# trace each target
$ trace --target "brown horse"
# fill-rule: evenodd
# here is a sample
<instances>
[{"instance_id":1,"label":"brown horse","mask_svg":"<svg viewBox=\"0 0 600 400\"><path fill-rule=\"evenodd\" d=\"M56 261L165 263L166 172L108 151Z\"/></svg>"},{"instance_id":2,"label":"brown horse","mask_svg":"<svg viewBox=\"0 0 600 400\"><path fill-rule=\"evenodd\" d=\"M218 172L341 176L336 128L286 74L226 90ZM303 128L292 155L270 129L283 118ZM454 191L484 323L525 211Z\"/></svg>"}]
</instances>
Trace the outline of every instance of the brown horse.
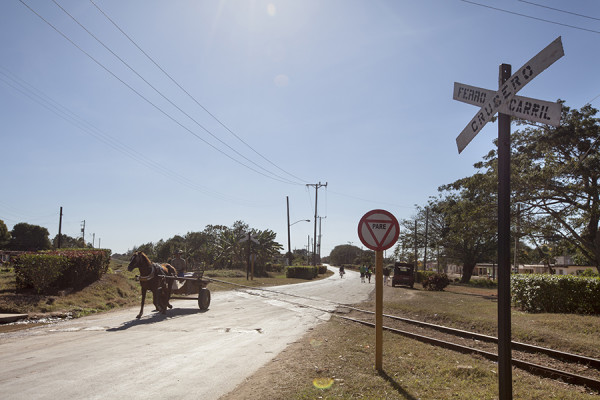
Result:
<instances>
[{"instance_id":1,"label":"brown horse","mask_svg":"<svg viewBox=\"0 0 600 400\"><path fill-rule=\"evenodd\" d=\"M138 267L140 274L140 281L142 293L141 308L139 313L136 318L141 318L143 311L147 289L153 292L153 302L157 310L164 314L166 313L166 308L173 308L169 303L173 281L172 279L166 279L165 276L177 276L177 272L175 268L169 264L164 264L152 263L148 257L143 252L139 251L134 253L128 267L128 271L132 271Z\"/></svg>"}]
</instances>

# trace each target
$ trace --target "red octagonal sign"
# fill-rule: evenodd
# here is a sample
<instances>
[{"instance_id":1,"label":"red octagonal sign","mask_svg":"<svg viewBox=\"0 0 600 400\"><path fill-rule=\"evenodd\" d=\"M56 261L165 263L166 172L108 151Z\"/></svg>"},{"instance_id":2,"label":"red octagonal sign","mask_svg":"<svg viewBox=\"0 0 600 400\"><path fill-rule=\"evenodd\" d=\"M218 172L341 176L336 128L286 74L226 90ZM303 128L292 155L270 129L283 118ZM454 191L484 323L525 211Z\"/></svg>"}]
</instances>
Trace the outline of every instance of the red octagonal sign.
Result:
<instances>
[{"instance_id":1,"label":"red octagonal sign","mask_svg":"<svg viewBox=\"0 0 600 400\"><path fill-rule=\"evenodd\" d=\"M367 212L361 219L358 226L358 234L361 241L366 247L372 250L379 251L385 250L393 246L396 242L399 236L399 224L396 218L387 211L378 209Z\"/></svg>"}]
</instances>

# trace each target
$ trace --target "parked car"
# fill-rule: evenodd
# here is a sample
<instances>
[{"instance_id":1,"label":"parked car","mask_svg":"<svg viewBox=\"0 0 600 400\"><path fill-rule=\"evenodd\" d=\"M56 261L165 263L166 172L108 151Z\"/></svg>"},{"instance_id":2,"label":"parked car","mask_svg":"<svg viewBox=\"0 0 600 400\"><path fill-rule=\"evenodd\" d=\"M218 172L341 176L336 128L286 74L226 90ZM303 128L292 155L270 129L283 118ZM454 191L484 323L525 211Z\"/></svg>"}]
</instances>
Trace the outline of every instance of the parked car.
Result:
<instances>
[{"instance_id":1,"label":"parked car","mask_svg":"<svg viewBox=\"0 0 600 400\"><path fill-rule=\"evenodd\" d=\"M414 272L414 265L409 263L397 262L393 265L394 272L392 280L392 286L401 285L410 286L408 287L413 288L415 279ZM389 266L390 268L393 266Z\"/></svg>"}]
</instances>

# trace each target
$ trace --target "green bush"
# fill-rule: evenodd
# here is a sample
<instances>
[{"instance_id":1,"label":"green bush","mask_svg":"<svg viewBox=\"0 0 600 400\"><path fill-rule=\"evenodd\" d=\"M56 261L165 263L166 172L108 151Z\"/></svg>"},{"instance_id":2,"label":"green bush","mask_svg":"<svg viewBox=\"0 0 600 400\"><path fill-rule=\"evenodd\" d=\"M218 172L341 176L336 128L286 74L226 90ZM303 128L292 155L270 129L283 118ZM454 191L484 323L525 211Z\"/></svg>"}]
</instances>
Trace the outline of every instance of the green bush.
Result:
<instances>
[{"instance_id":1,"label":"green bush","mask_svg":"<svg viewBox=\"0 0 600 400\"><path fill-rule=\"evenodd\" d=\"M434 291L443 291L443 289L449 285L450 281L448 277L445 273L438 274L437 272L432 274L428 274L427 278L422 281L423 288L427 290Z\"/></svg>"},{"instance_id":2,"label":"green bush","mask_svg":"<svg viewBox=\"0 0 600 400\"><path fill-rule=\"evenodd\" d=\"M327 273L327 267L324 265L319 265L318 268L318 274L321 274L322 275Z\"/></svg>"},{"instance_id":3,"label":"green bush","mask_svg":"<svg viewBox=\"0 0 600 400\"><path fill-rule=\"evenodd\" d=\"M14 267L16 279L16 285L17 289L33 288L38 293L45 293L51 288L56 287L59 279L69 265L69 261L67 257L59 255L26 253L15 257L11 261Z\"/></svg>"},{"instance_id":4,"label":"green bush","mask_svg":"<svg viewBox=\"0 0 600 400\"><path fill-rule=\"evenodd\" d=\"M480 287L487 288L494 288L498 286L496 281L486 278L482 279L471 279L468 284L470 286Z\"/></svg>"},{"instance_id":5,"label":"green bush","mask_svg":"<svg viewBox=\"0 0 600 400\"><path fill-rule=\"evenodd\" d=\"M422 283L427 280L430 276L436 275L438 273L431 271L417 271L416 274L415 281L418 283Z\"/></svg>"},{"instance_id":6,"label":"green bush","mask_svg":"<svg viewBox=\"0 0 600 400\"><path fill-rule=\"evenodd\" d=\"M283 271L284 267L282 264L278 263L274 264L275 263L266 263L265 267L267 272L281 273Z\"/></svg>"},{"instance_id":7,"label":"green bush","mask_svg":"<svg viewBox=\"0 0 600 400\"><path fill-rule=\"evenodd\" d=\"M511 275L511 295L513 303L525 311L534 312L591 314L600 314L600 278L589 278L570 275L529 274L525 275Z\"/></svg>"},{"instance_id":8,"label":"green bush","mask_svg":"<svg viewBox=\"0 0 600 400\"><path fill-rule=\"evenodd\" d=\"M314 266L290 266L286 268L286 278L312 279L318 276L318 267Z\"/></svg>"},{"instance_id":9,"label":"green bush","mask_svg":"<svg viewBox=\"0 0 600 400\"><path fill-rule=\"evenodd\" d=\"M13 258L13 264L15 268L17 287L19 289L33 288L37 293L47 293L51 291L69 288L80 289L97 280L108 270L110 259L110 250L91 249L63 249L65 250L48 251L33 253L26 253Z\"/></svg>"}]
</instances>

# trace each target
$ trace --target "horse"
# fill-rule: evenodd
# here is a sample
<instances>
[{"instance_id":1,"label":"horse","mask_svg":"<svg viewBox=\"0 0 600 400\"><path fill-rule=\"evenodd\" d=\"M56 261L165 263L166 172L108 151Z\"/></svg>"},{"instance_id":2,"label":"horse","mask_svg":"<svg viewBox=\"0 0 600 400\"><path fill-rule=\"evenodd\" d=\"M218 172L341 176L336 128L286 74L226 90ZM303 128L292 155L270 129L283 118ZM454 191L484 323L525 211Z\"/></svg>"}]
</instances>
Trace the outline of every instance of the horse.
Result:
<instances>
[{"instance_id":1,"label":"horse","mask_svg":"<svg viewBox=\"0 0 600 400\"><path fill-rule=\"evenodd\" d=\"M164 264L152 263L148 257L141 251L136 251L133 255L127 269L131 271L138 267L140 274L139 280L141 285L142 296L140 313L135 317L138 319L142 317L147 289L153 292L153 302L157 310L162 314L166 314L167 307L172 309L172 305L169 303L173 281L172 279L166 279L165 276L177 276L177 271L171 264Z\"/></svg>"}]
</instances>

